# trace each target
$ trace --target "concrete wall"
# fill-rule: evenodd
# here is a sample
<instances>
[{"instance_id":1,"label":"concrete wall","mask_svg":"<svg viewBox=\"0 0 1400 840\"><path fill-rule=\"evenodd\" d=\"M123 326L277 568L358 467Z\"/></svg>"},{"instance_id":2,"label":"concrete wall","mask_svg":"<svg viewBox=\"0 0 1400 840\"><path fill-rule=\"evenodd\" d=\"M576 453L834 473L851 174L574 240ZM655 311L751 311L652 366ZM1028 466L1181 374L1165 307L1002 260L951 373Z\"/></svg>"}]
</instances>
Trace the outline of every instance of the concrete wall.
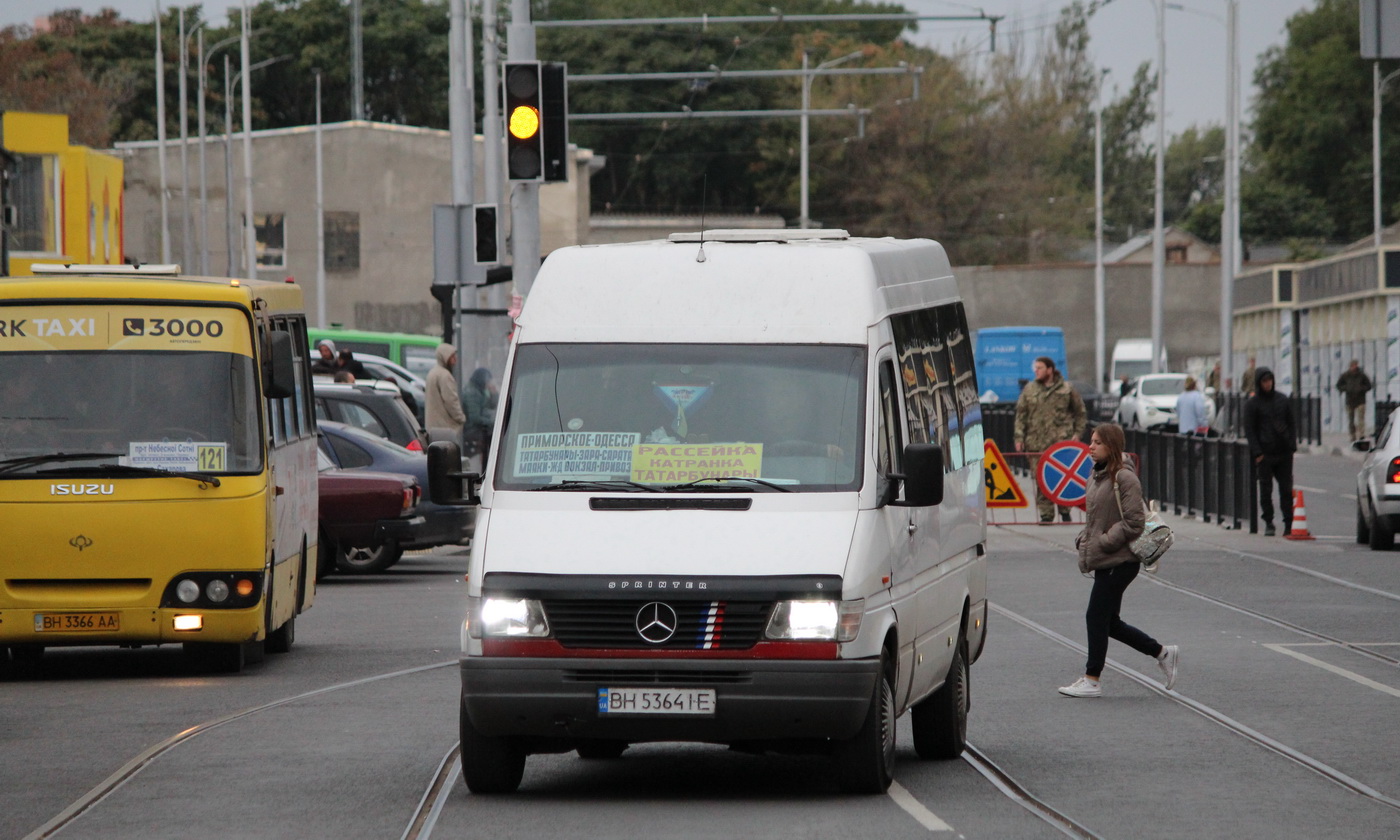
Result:
<instances>
[{"instance_id":1,"label":"concrete wall","mask_svg":"<svg viewBox=\"0 0 1400 840\"><path fill-rule=\"evenodd\" d=\"M1095 374L1095 295L1094 264L1062 264L1042 266L975 266L954 268L972 330L997 326L1059 326L1065 330L1070 379L1092 381ZM1220 265L1199 263L1166 265L1164 277L1163 341L1172 370L1182 369L1188 357L1219 354ZM1151 337L1151 265L1117 264L1105 266L1106 334L1105 367L1110 363L1113 344L1120 338Z\"/></svg>"},{"instance_id":2,"label":"concrete wall","mask_svg":"<svg viewBox=\"0 0 1400 840\"><path fill-rule=\"evenodd\" d=\"M428 290L433 280L432 207L451 202L451 140L447 131L349 121L323 126L324 210L359 213L359 268L327 271L325 296L328 321L354 328L441 334L440 308ZM285 214L286 267L259 271L263 278L294 277L306 290L308 312L316 312L315 133L312 126L253 132L254 212ZM146 263L161 259L158 153L155 142L122 144L117 148L127 161L125 253ZM576 153L570 182L545 185L541 191L541 240L543 252L584 241L587 231L589 152ZM189 149L193 260L184 259L182 180L178 139L167 146L166 163L172 258L192 274L200 271L200 232L198 142L192 139ZM206 149L210 274L228 274L224 153L221 138L211 139ZM233 217L241 223L243 199L242 139L235 135L233 147ZM475 152L477 201L485 202L481 172L484 157L479 137ZM242 275L241 239L236 241L233 274ZM500 214L508 228L510 213L507 201Z\"/></svg>"}]
</instances>

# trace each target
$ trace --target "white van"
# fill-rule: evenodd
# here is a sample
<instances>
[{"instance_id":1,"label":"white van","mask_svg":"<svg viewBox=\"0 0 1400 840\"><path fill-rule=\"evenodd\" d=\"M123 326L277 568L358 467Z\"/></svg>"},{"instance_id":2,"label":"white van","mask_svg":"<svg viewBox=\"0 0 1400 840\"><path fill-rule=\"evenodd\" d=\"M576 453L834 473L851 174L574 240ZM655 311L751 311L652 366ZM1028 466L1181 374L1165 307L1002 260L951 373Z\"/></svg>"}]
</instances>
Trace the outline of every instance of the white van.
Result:
<instances>
[{"instance_id":1,"label":"white van","mask_svg":"<svg viewBox=\"0 0 1400 840\"><path fill-rule=\"evenodd\" d=\"M1152 338L1147 338L1119 339L1115 344L1111 356L1110 375L1112 384L1120 383L1125 375L1130 382L1145 374L1152 373ZM1160 359L1160 372L1167 372L1167 349L1163 346Z\"/></svg>"},{"instance_id":2,"label":"white van","mask_svg":"<svg viewBox=\"0 0 1400 840\"><path fill-rule=\"evenodd\" d=\"M983 651L987 613L982 426L970 334L945 251L934 241L854 238L835 230L716 230L642 243L564 248L546 260L518 320L485 478L467 477L468 501L480 503L468 574L469 612L462 629L461 765L472 792L514 791L530 753L576 750L584 758L615 758L632 742L683 740L831 754L845 790L883 792L892 780L896 717L912 709L915 751L923 758L955 758L964 750L970 665ZM459 453L445 441L430 447L431 491L439 501L463 501Z\"/></svg>"}]
</instances>

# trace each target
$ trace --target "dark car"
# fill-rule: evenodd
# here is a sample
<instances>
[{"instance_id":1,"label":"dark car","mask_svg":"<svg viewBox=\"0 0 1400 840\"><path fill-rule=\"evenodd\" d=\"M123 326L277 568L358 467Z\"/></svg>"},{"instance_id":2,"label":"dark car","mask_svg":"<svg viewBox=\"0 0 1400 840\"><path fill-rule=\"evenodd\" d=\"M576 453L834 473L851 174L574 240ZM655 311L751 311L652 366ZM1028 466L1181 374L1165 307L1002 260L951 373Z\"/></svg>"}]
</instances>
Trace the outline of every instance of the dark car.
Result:
<instances>
[{"instance_id":1,"label":"dark car","mask_svg":"<svg viewBox=\"0 0 1400 840\"><path fill-rule=\"evenodd\" d=\"M314 398L317 419L340 422L359 428L411 450L422 453L427 445L427 437L412 411L405 405L396 386L388 382L376 382L349 384L317 379L314 385Z\"/></svg>"},{"instance_id":2,"label":"dark car","mask_svg":"<svg viewBox=\"0 0 1400 840\"><path fill-rule=\"evenodd\" d=\"M342 469L351 471L365 469L381 472L401 473L414 477L422 488L427 486L427 457L423 452L412 451L358 428L331 421L318 421L321 451ZM461 544L473 532L474 514L470 508L437 505L426 499L418 505L418 511L426 521L413 534L386 548L394 555L389 564L396 561L402 550Z\"/></svg>"},{"instance_id":3,"label":"dark car","mask_svg":"<svg viewBox=\"0 0 1400 840\"><path fill-rule=\"evenodd\" d=\"M317 578L325 577L333 567L349 573L378 572L392 564L382 562L387 553L373 549L409 541L426 520L417 509L422 495L421 484L410 475L363 470L342 470L323 452L318 452L318 482L320 537Z\"/></svg>"}]
</instances>

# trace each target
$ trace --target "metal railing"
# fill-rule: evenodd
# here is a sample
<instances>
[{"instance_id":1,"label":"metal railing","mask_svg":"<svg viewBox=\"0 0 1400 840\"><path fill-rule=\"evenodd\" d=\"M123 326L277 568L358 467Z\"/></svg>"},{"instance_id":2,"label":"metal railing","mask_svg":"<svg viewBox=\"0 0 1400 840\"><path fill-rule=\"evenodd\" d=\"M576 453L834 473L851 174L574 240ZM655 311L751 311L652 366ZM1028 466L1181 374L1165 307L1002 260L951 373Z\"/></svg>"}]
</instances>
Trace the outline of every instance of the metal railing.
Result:
<instances>
[{"instance_id":1,"label":"metal railing","mask_svg":"<svg viewBox=\"0 0 1400 840\"><path fill-rule=\"evenodd\" d=\"M1289 400L1293 413L1297 443L1310 443L1320 445L1322 441L1322 399L1317 396L1289 396ZM1225 437L1244 437L1244 406L1249 396L1237 393L1217 394L1217 419L1214 426Z\"/></svg>"},{"instance_id":2,"label":"metal railing","mask_svg":"<svg viewBox=\"0 0 1400 840\"><path fill-rule=\"evenodd\" d=\"M1257 490L1253 463L1246 440L1182 435L1155 430L1148 431L1128 429L1126 433L1126 451L1138 456L1145 498L1157 500L1161 510L1179 515L1193 515L1208 523L1213 523L1239 530L1247 524L1251 533L1258 533Z\"/></svg>"}]
</instances>

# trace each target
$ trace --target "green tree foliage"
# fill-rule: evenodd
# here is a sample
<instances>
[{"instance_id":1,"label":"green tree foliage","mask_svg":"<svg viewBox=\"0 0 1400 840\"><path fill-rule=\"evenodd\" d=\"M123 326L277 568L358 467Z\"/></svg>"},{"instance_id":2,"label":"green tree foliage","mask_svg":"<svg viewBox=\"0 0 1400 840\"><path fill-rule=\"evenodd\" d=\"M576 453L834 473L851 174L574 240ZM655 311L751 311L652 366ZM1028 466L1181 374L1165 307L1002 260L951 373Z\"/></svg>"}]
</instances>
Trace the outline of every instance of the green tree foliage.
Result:
<instances>
[{"instance_id":1,"label":"green tree foliage","mask_svg":"<svg viewBox=\"0 0 1400 840\"><path fill-rule=\"evenodd\" d=\"M1359 0L1318 0L1315 8L1297 13L1287 22L1287 42L1264 53L1254 78L1258 90L1253 127L1257 177L1264 181L1254 189L1274 204L1253 230L1242 221L1243 232L1270 239L1312 235L1320 227L1345 238L1358 238L1371 230L1371 138L1372 64L1359 58ZM1383 160L1385 171L1400 172L1400 117L1393 106L1385 111ZM1320 201L1333 223L1319 227L1313 211ZM1242 191L1242 214L1251 211ZM1385 182L1384 186L1392 191L1400 182ZM1282 211L1292 207L1297 216Z\"/></svg>"}]
</instances>

